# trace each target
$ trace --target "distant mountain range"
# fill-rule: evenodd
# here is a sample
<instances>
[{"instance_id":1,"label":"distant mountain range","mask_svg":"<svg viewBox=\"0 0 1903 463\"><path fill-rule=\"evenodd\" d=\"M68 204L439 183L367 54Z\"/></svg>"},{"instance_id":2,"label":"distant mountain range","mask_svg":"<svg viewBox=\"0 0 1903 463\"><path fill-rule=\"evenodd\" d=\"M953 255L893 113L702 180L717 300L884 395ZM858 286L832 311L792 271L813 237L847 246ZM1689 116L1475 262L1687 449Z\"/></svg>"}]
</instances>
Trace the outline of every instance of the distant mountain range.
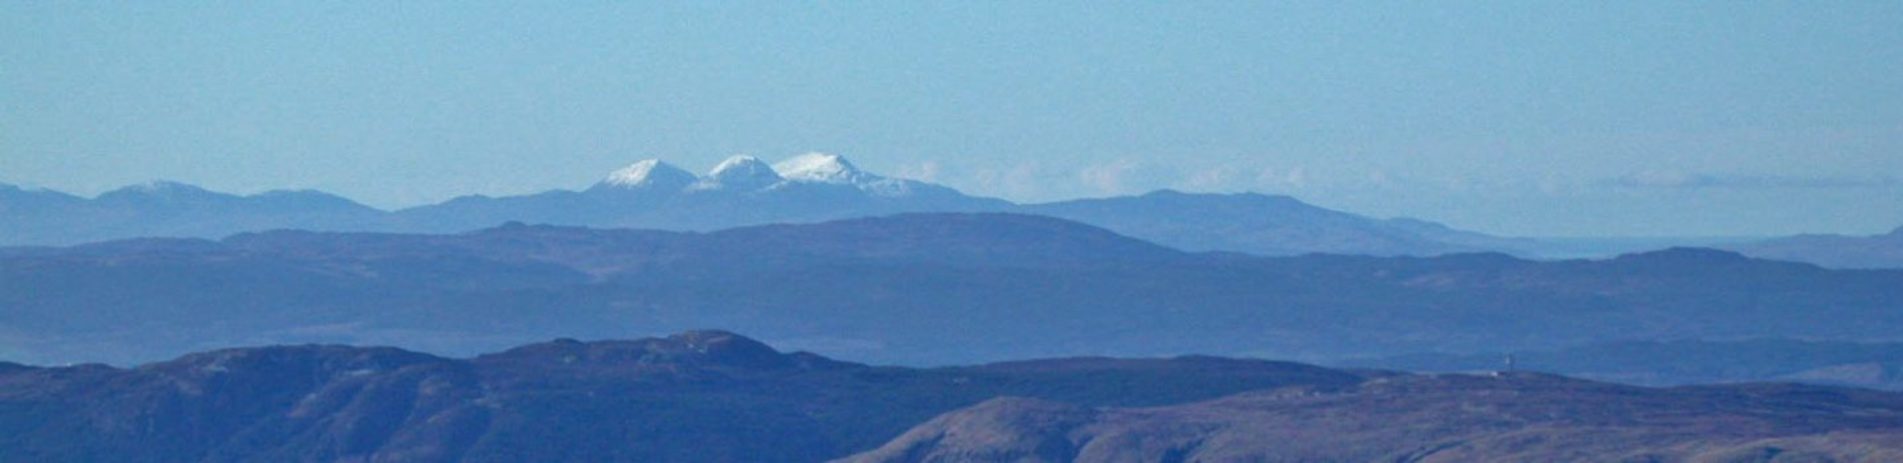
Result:
<instances>
[{"instance_id":1,"label":"distant mountain range","mask_svg":"<svg viewBox=\"0 0 1903 463\"><path fill-rule=\"evenodd\" d=\"M218 238L238 233L283 229L428 233L451 233L492 227L506 222L687 231L779 223L802 223L913 212L1012 212L1057 217L1104 227L1122 234L1189 251L1227 251L1279 257L1315 253L1385 256L1427 256L1466 252L1497 252L1536 258L1599 256L1669 247L1671 240L1551 240L1499 237L1410 218L1378 219L1314 206L1286 196L1251 194L1196 194L1162 190L1143 195L1029 204L966 195L948 187L866 173L840 156L813 153L771 165L746 155L727 159L702 176L655 159L643 160L608 174L603 180L582 191L559 190L509 197L465 196L437 204L386 212L325 193L313 191L276 191L250 196L222 194L179 183L159 182L127 187L89 199L48 190L29 190L0 183L0 246L63 245L143 237ZM1903 233L1873 237L1806 236L1722 245L1748 255L1844 268L1903 268ZM1709 240L1686 242L1706 246Z\"/></svg>"},{"instance_id":2,"label":"distant mountain range","mask_svg":"<svg viewBox=\"0 0 1903 463\"><path fill-rule=\"evenodd\" d=\"M1725 245L1721 247L1754 256L1773 259L1808 262L1835 268L1903 268L1903 226L1885 234L1865 236L1823 235L1808 234L1732 245Z\"/></svg>"},{"instance_id":3,"label":"distant mountain range","mask_svg":"<svg viewBox=\"0 0 1903 463\"><path fill-rule=\"evenodd\" d=\"M1046 215L1098 225L1120 233L1185 250L1243 252L1264 255L1295 255L1315 252L1373 255L1433 255L1454 252L1495 251L1536 254L1537 242L1462 231L1415 219L1383 220L1317 207L1286 196L1193 194L1165 191L1137 196L1020 205L997 199L969 196L947 187L866 173L837 155L806 154L773 165L742 155L724 161L704 175L696 175L658 160L645 160L608 174L602 181L581 191L560 190L510 197L463 196L438 204L386 212L323 193L302 191L239 196L211 192L189 185L161 182L123 188L89 199L56 192L0 186L0 245L64 245L143 237L219 238L237 233L278 229L443 233L482 229L513 221L537 224L673 230L709 230L776 223L801 223L912 212L1010 212Z\"/></svg>"},{"instance_id":4,"label":"distant mountain range","mask_svg":"<svg viewBox=\"0 0 1903 463\"><path fill-rule=\"evenodd\" d=\"M552 337L615 338L715 326L755 333L780 345L876 361L926 365L1065 355L1139 356L1199 353L1319 360L1429 352L1475 353L1542 350L1627 340L1785 338L1867 342L1896 341L1903 330L1903 270L1832 270L1711 250L1675 249L1603 260L1531 261L1498 254L1460 254L1428 258L1319 255L1275 258L1222 253L1187 253L1074 222L1026 214L923 214L694 233L514 225L461 234L435 235L279 231L238 235L221 240L143 239L71 247L0 249L0 358L37 363L100 361L128 364L223 346L314 342L391 345L459 356Z\"/></svg>"},{"instance_id":5,"label":"distant mountain range","mask_svg":"<svg viewBox=\"0 0 1903 463\"><path fill-rule=\"evenodd\" d=\"M249 196L237 196L208 191L191 185L168 182L156 182L117 189L90 199L47 190L28 190L0 183L0 245L64 245L142 237L221 237L247 230L292 229L373 229L383 226L387 214L337 196L314 191L277 191Z\"/></svg>"},{"instance_id":6,"label":"distant mountain range","mask_svg":"<svg viewBox=\"0 0 1903 463\"><path fill-rule=\"evenodd\" d=\"M1537 254L1540 244L1533 240L1504 238L1453 229L1441 224L1414 219L1379 219L1317 207L1287 196L1193 194L1164 190L1138 196L1078 200L1020 206L1015 212L1045 215L1099 226L1125 235L1188 251L1228 251L1270 256L1286 256L1317 253L1382 256L1426 256L1466 252L1503 252L1513 254Z\"/></svg>"},{"instance_id":7,"label":"distant mountain range","mask_svg":"<svg viewBox=\"0 0 1903 463\"><path fill-rule=\"evenodd\" d=\"M28 190L0 183L0 246L65 245L144 237L219 238L238 233L283 229L423 233L451 233L483 229L509 222L593 227L699 231L778 223L801 223L917 212L1009 212L1057 217L1103 227L1125 235L1188 251L1227 251L1279 257L1315 253L1384 256L1427 256L1467 252L1498 252L1537 259L1605 256L1682 245L1715 245L1712 240L1554 240L1498 237L1411 218L1380 219L1314 206L1290 197L1255 194L1197 194L1163 190L1142 195L1029 204L966 195L947 187L863 172L841 156L809 153L771 165L753 157L735 156L700 176L658 160L644 160L608 174L603 180L581 191L555 190L518 197L463 196L441 203L387 212L317 191L276 191L250 196L222 194L179 183L157 182L118 189L90 199L47 190ZM1723 245L1748 255L1847 268L1903 268L1903 234L1866 238L1815 236Z\"/></svg>"},{"instance_id":8,"label":"distant mountain range","mask_svg":"<svg viewBox=\"0 0 1903 463\"><path fill-rule=\"evenodd\" d=\"M215 350L125 369L94 365L52 367L0 364L0 461L329 462L543 461L628 462L1002 461L1662 461L1880 461L1903 457L1903 394L1812 386L1754 385L1661 389L1621 386L1522 373L1472 376L1337 370L1293 363L1191 356L1162 359L1065 358L925 369L867 366L802 352L784 353L753 339L722 331L688 331L663 338L585 342L562 338L462 360L382 347L306 345Z\"/></svg>"}]
</instances>

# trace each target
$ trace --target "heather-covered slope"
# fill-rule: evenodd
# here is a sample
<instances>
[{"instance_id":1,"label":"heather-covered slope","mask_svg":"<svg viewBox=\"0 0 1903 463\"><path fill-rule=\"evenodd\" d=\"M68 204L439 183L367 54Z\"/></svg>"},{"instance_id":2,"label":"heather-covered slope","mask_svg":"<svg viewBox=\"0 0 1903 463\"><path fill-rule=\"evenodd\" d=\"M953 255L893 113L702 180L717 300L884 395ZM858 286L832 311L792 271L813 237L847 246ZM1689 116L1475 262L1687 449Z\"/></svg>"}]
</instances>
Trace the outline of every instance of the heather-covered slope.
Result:
<instances>
[{"instance_id":1,"label":"heather-covered slope","mask_svg":"<svg viewBox=\"0 0 1903 463\"><path fill-rule=\"evenodd\" d=\"M1294 388L1246 393L1207 402L1148 408L1097 408L1036 399L1001 398L935 418L878 449L843 460L853 462L1103 462L1128 461L1282 462L1649 461L1751 462L1879 462L1903 459L1903 396L1857 390L1777 385L1756 385L1654 389L1598 383L1534 374L1515 373L1498 376L1398 376L1378 378L1344 390Z\"/></svg>"},{"instance_id":2,"label":"heather-covered slope","mask_svg":"<svg viewBox=\"0 0 1903 463\"><path fill-rule=\"evenodd\" d=\"M1066 358L926 369L866 366L802 352L784 353L755 340L724 331L692 331L661 338L585 342L562 338L465 359L445 358L390 348L313 345L224 349L126 369L95 365L44 367L0 363L0 461L243 462L627 461L660 462L964 461L1734 461L1890 461L1903 453L1903 395L1854 389L1766 384L1659 389L1605 384L1530 373L1470 376L1334 370L1302 364L1195 356L1161 359Z\"/></svg>"}]
</instances>

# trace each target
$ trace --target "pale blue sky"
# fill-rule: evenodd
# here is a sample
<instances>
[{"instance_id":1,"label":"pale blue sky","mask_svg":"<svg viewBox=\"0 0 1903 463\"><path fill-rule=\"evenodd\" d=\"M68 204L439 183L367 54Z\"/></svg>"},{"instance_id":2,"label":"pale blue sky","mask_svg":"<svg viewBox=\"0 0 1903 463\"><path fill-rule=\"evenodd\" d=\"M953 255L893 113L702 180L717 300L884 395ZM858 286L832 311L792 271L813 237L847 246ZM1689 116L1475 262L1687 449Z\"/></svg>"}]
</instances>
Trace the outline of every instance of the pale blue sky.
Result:
<instances>
[{"instance_id":1,"label":"pale blue sky","mask_svg":"<svg viewBox=\"0 0 1903 463\"><path fill-rule=\"evenodd\" d=\"M699 171L736 152L773 160L812 150L843 154L868 170L935 181L978 194L1034 201L1162 189L1286 193L1318 204L1378 216L1409 215L1490 232L1521 235L1745 235L1805 232L1875 233L1903 224L1903 2L1326 2L826 3L816 6L786 2L620 3L370 2L13 2L0 2L0 181L91 194L129 183L165 178L241 194L279 188L317 188L386 208L425 204L465 193L510 194L586 186L618 166L653 156Z\"/></svg>"}]
</instances>

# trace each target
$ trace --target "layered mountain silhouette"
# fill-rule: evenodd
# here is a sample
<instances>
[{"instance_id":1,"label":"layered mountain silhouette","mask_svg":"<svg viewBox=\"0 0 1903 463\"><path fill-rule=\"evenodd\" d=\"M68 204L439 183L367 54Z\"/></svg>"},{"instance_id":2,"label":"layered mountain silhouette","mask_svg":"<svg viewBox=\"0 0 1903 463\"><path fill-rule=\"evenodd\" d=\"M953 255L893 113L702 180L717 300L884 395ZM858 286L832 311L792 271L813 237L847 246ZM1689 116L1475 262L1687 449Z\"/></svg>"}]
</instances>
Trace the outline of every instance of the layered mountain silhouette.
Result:
<instances>
[{"instance_id":1,"label":"layered mountain silhouette","mask_svg":"<svg viewBox=\"0 0 1903 463\"><path fill-rule=\"evenodd\" d=\"M1808 262L1835 268L1903 268L1903 226L1885 234L1862 236L1826 235L1801 235L1730 245L1724 247L1754 256L1775 259Z\"/></svg>"},{"instance_id":2,"label":"layered mountain silhouette","mask_svg":"<svg viewBox=\"0 0 1903 463\"><path fill-rule=\"evenodd\" d=\"M1454 229L1436 223L1406 218L1381 220L1311 205L1291 197L1254 194L1195 194L1164 190L1138 196L1077 200L1021 206L1017 211L1067 219L1107 228L1123 234L1190 251L1232 251L1274 256L1322 253L1391 256L1415 255L1420 256L1482 251L1535 254L1539 246L1536 241L1505 238Z\"/></svg>"},{"instance_id":3,"label":"layered mountain silhouette","mask_svg":"<svg viewBox=\"0 0 1903 463\"><path fill-rule=\"evenodd\" d=\"M581 191L556 190L529 195L501 197L463 196L443 203L385 212L317 192L275 192L243 197L212 192L171 182L131 187L89 199L48 191L0 187L0 245L68 245L105 240L145 237L218 238L237 233L277 229L449 233L482 229L513 221L535 224L698 231L777 223L800 223L916 212L1009 212L1047 215L1101 226L1127 235L1186 250L1243 252L1264 255L1292 255L1316 252L1376 255L1427 255L1475 251L1534 252L1536 243L1450 229L1441 225L1413 219L1382 220L1314 206L1286 196L1197 194L1163 191L1137 196L1020 205L997 199L969 196L944 186L865 173L841 156L813 153L772 164L750 157L736 155L700 176L656 159L644 160L609 173L603 180Z\"/></svg>"},{"instance_id":4,"label":"layered mountain silhouette","mask_svg":"<svg viewBox=\"0 0 1903 463\"><path fill-rule=\"evenodd\" d=\"M805 223L906 213L955 212L1004 212L1052 216L1099 226L1121 234L1188 251L1226 251L1278 257L1315 253L1385 256L1425 256L1477 252L1497 252L1532 258L1596 257L1680 245L1716 246L1763 258L1813 263L1834 268L1903 268L1903 232L1872 236L1804 235L1745 243L1708 239L1539 239L1499 237L1412 218L1379 219L1315 206L1287 196L1248 193L1210 194L1161 190L1141 195L1027 204L967 195L948 187L867 173L840 156L812 152L772 164L749 156L735 156L698 175L656 159L642 160L607 174L600 182L579 191L555 190L516 197L462 196L440 203L386 212L318 191L275 191L249 196L229 195L169 181L125 187L93 198L0 184L0 246L55 246L144 237L219 238L239 233L284 229L408 233L453 233L483 229L509 222L592 227L700 231L779 223Z\"/></svg>"},{"instance_id":5,"label":"layered mountain silhouette","mask_svg":"<svg viewBox=\"0 0 1903 463\"><path fill-rule=\"evenodd\" d=\"M386 347L303 345L214 350L126 369L95 365L46 367L0 364L0 460L53 462L346 461L389 462L477 461L808 462L843 458L849 461L1359 461L1590 460L1813 461L1895 458L1903 447L1903 395L1815 386L1749 385L1664 389L1621 386L1526 373L1472 376L1336 370L1294 363L1195 356L1143 359L1063 358L926 369L869 366L802 352L790 353L727 331L696 330L658 338L596 341L557 339L467 358L447 358Z\"/></svg>"},{"instance_id":6,"label":"layered mountain silhouette","mask_svg":"<svg viewBox=\"0 0 1903 463\"><path fill-rule=\"evenodd\" d=\"M220 237L242 231L277 229L372 229L384 226L387 213L329 194L313 191L274 191L246 197L208 191L194 186L171 182L153 182L114 190L89 199L48 190L30 190L0 183L0 246L23 245L71 244L141 237Z\"/></svg>"},{"instance_id":7,"label":"layered mountain silhouette","mask_svg":"<svg viewBox=\"0 0 1903 463\"><path fill-rule=\"evenodd\" d=\"M677 232L518 225L447 235L276 231L238 235L221 240L142 239L63 248L13 248L0 254L0 358L36 363L152 361L190 351L229 346L310 342L391 345L450 355L466 355L553 337L618 338L713 326L748 332L789 347L873 361L929 365L1068 355L1144 356L1201 353L1318 360L1425 352L1484 353L1541 350L1629 340L1775 338L1887 342L1903 329L1903 270L1833 270L1706 249L1675 249L1602 260L1530 261L1499 254L1460 254L1428 258L1319 255L1278 258L1178 251L1075 222L1038 216L981 213L925 214L697 232Z\"/></svg>"}]
</instances>

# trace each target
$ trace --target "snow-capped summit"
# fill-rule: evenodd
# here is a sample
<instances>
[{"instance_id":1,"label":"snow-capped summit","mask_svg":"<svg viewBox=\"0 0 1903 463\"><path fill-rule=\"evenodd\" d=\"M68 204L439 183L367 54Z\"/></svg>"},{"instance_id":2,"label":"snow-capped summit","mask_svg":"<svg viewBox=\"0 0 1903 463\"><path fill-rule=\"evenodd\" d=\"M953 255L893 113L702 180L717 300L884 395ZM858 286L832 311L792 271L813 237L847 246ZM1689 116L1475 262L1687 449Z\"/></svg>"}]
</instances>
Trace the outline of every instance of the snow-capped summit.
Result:
<instances>
[{"instance_id":1,"label":"snow-capped summit","mask_svg":"<svg viewBox=\"0 0 1903 463\"><path fill-rule=\"evenodd\" d=\"M589 191L610 191L761 192L787 190L818 191L845 188L856 189L872 196L892 198L913 195L917 190L931 186L914 181L890 178L862 171L841 156L815 152L796 156L772 165L752 156L738 155L727 158L703 176L697 176L657 159L643 160L613 172Z\"/></svg>"},{"instance_id":2,"label":"snow-capped summit","mask_svg":"<svg viewBox=\"0 0 1903 463\"><path fill-rule=\"evenodd\" d=\"M797 156L776 164L772 167L779 175L788 180L843 184L855 184L877 180L877 176L862 172L841 156L814 152Z\"/></svg>"},{"instance_id":3,"label":"snow-capped summit","mask_svg":"<svg viewBox=\"0 0 1903 463\"><path fill-rule=\"evenodd\" d=\"M603 185L625 188L681 188L693 183L699 179L694 174L657 159L645 159L615 171L602 181Z\"/></svg>"},{"instance_id":4,"label":"snow-capped summit","mask_svg":"<svg viewBox=\"0 0 1903 463\"><path fill-rule=\"evenodd\" d=\"M695 187L699 189L743 189L747 190L763 188L783 181L782 177L770 166L755 157L742 155L728 158L712 169Z\"/></svg>"},{"instance_id":5,"label":"snow-capped summit","mask_svg":"<svg viewBox=\"0 0 1903 463\"><path fill-rule=\"evenodd\" d=\"M812 183L851 186L873 196L886 197L899 197L911 195L921 184L909 180L893 179L862 171L841 156L822 153L809 153L788 159L774 165L775 170L789 182Z\"/></svg>"}]
</instances>

